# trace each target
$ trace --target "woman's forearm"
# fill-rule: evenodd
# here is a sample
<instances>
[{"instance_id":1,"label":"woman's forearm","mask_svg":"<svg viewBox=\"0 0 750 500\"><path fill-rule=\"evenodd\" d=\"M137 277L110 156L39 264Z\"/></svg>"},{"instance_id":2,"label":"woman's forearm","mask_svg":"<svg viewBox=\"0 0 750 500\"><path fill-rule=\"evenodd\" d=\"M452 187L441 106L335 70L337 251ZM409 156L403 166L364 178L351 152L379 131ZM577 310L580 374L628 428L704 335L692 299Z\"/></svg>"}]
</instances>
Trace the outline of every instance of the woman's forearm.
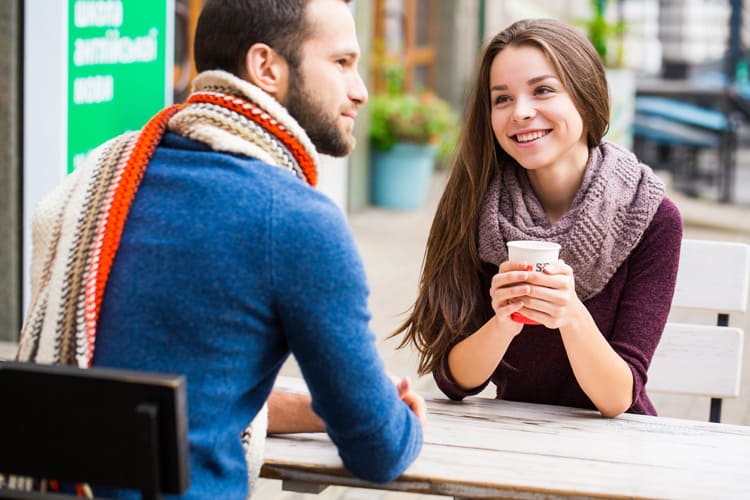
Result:
<instances>
[{"instance_id":1,"label":"woman's forearm","mask_svg":"<svg viewBox=\"0 0 750 500\"><path fill-rule=\"evenodd\" d=\"M514 333L504 333L498 324L497 315L488 320L479 330L453 347L448 356L448 364L454 380L459 386L465 389L472 389L484 383L493 373L502 359L514 337Z\"/></svg>"},{"instance_id":2,"label":"woman's forearm","mask_svg":"<svg viewBox=\"0 0 750 500\"><path fill-rule=\"evenodd\" d=\"M582 311L577 316L575 321L560 330L563 342L575 377L580 386L602 415L610 417L619 415L632 406L633 376L629 366L610 345L601 333L585 307L581 304Z\"/></svg>"}]
</instances>

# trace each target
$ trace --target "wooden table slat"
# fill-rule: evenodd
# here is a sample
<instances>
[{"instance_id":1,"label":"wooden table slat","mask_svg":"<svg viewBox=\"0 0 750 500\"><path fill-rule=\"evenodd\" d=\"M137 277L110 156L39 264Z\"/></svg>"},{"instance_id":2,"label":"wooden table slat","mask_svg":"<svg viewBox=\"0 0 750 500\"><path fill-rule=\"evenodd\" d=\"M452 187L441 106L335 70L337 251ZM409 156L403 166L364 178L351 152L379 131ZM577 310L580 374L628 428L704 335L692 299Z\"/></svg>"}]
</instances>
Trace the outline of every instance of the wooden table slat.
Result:
<instances>
[{"instance_id":1,"label":"wooden table slat","mask_svg":"<svg viewBox=\"0 0 750 500\"><path fill-rule=\"evenodd\" d=\"M428 399L428 421L422 453L398 480L384 485L367 483L354 478L343 468L334 445L325 434L270 436L266 444L266 460L262 473L264 477L297 481L475 498L750 498L750 427L628 414L610 420L588 410L475 398L456 403L437 395Z\"/></svg>"}]
</instances>

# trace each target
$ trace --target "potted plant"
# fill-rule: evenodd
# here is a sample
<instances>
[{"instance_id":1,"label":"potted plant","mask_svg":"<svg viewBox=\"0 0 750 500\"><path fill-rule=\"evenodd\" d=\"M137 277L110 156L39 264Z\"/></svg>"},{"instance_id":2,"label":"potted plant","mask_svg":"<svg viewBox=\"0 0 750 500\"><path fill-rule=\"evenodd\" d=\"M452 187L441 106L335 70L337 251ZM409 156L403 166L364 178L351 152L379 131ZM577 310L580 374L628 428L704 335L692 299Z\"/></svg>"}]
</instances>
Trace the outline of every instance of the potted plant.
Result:
<instances>
[{"instance_id":1,"label":"potted plant","mask_svg":"<svg viewBox=\"0 0 750 500\"><path fill-rule=\"evenodd\" d=\"M437 158L445 159L452 154L458 117L456 112L449 103L429 91L407 92L403 90L403 70L400 65L388 64L383 66L386 85L385 91L374 94L369 101L370 119L369 135L371 140L372 162L372 200L374 204L393 208L410 209L420 207L424 202Z\"/></svg>"},{"instance_id":2,"label":"potted plant","mask_svg":"<svg viewBox=\"0 0 750 500\"><path fill-rule=\"evenodd\" d=\"M588 20L584 22L588 37L592 44L599 54L605 66L619 68L623 67L624 54L623 53L624 46L622 38L625 33L625 26L623 22L619 21L612 23L607 20L607 12L609 5L609 0L590 0L590 4L593 11L593 16ZM614 55L610 49L614 48Z\"/></svg>"},{"instance_id":3,"label":"potted plant","mask_svg":"<svg viewBox=\"0 0 750 500\"><path fill-rule=\"evenodd\" d=\"M592 17L583 22L588 37L599 54L606 68L607 78L610 90L611 106L610 124L606 139L619 144L631 150L633 144L632 129L635 112L635 74L629 69L625 68L624 61L624 37L626 30L625 23L619 19L615 22L609 21L607 16L610 5L610 0L589 0L593 13Z\"/></svg>"}]
</instances>

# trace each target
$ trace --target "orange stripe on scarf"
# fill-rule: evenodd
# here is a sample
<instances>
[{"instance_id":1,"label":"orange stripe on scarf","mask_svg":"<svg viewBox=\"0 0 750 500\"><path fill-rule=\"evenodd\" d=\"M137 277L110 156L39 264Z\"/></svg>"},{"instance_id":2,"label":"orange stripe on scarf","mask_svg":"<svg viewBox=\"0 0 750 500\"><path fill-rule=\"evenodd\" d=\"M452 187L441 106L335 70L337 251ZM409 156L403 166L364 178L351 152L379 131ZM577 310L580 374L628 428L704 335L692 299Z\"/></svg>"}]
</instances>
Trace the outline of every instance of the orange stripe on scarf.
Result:
<instances>
[{"instance_id":1,"label":"orange stripe on scarf","mask_svg":"<svg viewBox=\"0 0 750 500\"><path fill-rule=\"evenodd\" d=\"M280 124L261 108L249 102L230 95L217 92L196 92L188 98L187 103L204 103L213 104L230 109L242 115L260 126L279 139L292 154L301 168L307 182L313 187L317 185L317 172L313 160L297 139L293 136Z\"/></svg>"},{"instance_id":2,"label":"orange stripe on scarf","mask_svg":"<svg viewBox=\"0 0 750 500\"><path fill-rule=\"evenodd\" d=\"M86 335L88 346L88 355L87 366L91 365L93 357L96 329L105 287L120 241L125 222L146 168L164 134L169 119L184 106L182 105L173 105L156 114L142 129L130 154L112 198L110 212L100 221L95 241L101 244L101 248L94 249L94 257L91 262L86 279L85 310L86 314ZM100 252L99 260L95 255Z\"/></svg>"}]
</instances>

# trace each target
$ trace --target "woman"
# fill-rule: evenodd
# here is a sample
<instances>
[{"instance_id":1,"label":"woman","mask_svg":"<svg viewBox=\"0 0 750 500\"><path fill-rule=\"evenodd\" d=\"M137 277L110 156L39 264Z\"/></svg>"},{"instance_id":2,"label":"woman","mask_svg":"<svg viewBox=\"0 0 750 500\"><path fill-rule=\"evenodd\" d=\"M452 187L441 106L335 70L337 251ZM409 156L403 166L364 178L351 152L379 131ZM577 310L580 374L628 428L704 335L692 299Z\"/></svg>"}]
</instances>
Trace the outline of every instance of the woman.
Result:
<instances>
[{"instance_id":1,"label":"woman","mask_svg":"<svg viewBox=\"0 0 750 500\"><path fill-rule=\"evenodd\" d=\"M480 392L491 380L497 387L497 398L598 409L606 417L626 412L656 414L645 390L646 373L667 318L676 279L682 230L680 212L665 195L663 183L629 151L601 139L607 130L610 107L605 73L601 60L589 42L577 29L556 20L523 20L500 32L485 49L451 175L437 210L429 236L418 297L408 318L395 334L405 333L401 346L414 343L420 353L419 374L432 372L440 389L453 400ZM561 244L560 260L539 272L529 272L525 262L507 261L506 242L513 240L547 240ZM510 319L517 312L541 325L526 325Z\"/></svg>"}]
</instances>

